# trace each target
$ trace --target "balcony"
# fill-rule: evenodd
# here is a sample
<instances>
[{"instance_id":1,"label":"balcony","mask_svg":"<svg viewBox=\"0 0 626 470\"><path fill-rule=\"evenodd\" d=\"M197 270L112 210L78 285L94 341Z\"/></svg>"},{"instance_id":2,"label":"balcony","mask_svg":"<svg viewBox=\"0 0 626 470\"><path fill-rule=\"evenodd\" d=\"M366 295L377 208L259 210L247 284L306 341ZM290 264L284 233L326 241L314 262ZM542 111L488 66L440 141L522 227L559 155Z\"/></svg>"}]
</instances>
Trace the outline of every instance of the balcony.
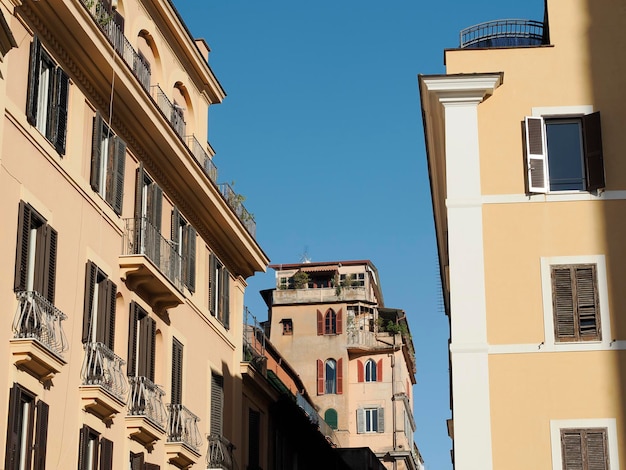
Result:
<instances>
[{"instance_id":1,"label":"balcony","mask_svg":"<svg viewBox=\"0 0 626 470\"><path fill-rule=\"evenodd\" d=\"M154 445L164 434L167 421L167 412L162 400L165 393L161 387L155 384L146 377L139 376L137 377L128 377L130 388L128 403L128 414L126 418L126 428L130 433L130 437L143 445L150 451L152 450Z\"/></svg>"},{"instance_id":2,"label":"balcony","mask_svg":"<svg viewBox=\"0 0 626 470\"><path fill-rule=\"evenodd\" d=\"M154 85L150 87L151 91L151 95L164 115L167 119L172 127L179 136L184 140L185 138L186 124L184 120L183 108L178 105L171 102L165 93L160 87L159 85Z\"/></svg>"},{"instance_id":3,"label":"balcony","mask_svg":"<svg viewBox=\"0 0 626 470\"><path fill-rule=\"evenodd\" d=\"M543 22L531 20L511 19L506 19L487 22L472 26L461 31L460 36L460 48L484 48L507 47L536 46L547 44L547 39L544 33L544 26Z\"/></svg>"},{"instance_id":4,"label":"balcony","mask_svg":"<svg viewBox=\"0 0 626 470\"><path fill-rule=\"evenodd\" d=\"M256 224L253 215L247 211L242 203L245 198L241 195L235 193L231 186L227 183L219 184L219 190L229 206L234 212L252 237L255 238Z\"/></svg>"},{"instance_id":5,"label":"balcony","mask_svg":"<svg viewBox=\"0 0 626 470\"><path fill-rule=\"evenodd\" d=\"M316 425L320 431L331 445L337 445L338 442L334 431L303 396L299 393L296 394L296 404L304 411L311 422Z\"/></svg>"},{"instance_id":6,"label":"balcony","mask_svg":"<svg viewBox=\"0 0 626 470\"><path fill-rule=\"evenodd\" d=\"M247 362L261 374L265 374L267 370L267 359L265 355L265 347L266 337L260 323L257 320L255 316L251 314L247 307L244 307L243 343L243 356L242 361Z\"/></svg>"},{"instance_id":7,"label":"balcony","mask_svg":"<svg viewBox=\"0 0 626 470\"><path fill-rule=\"evenodd\" d=\"M81 370L82 383L80 390L81 399L85 410L100 418L106 423L110 423L114 415L120 413L124 407L127 389L126 379L122 369L125 362L111 351L105 344L98 342L93 342L84 344L85 354Z\"/></svg>"},{"instance_id":8,"label":"balcony","mask_svg":"<svg viewBox=\"0 0 626 470\"><path fill-rule=\"evenodd\" d=\"M149 92L150 88L151 73L149 65L145 61L134 49L132 45L125 36L123 32L113 20L113 16L109 12L106 6L99 0L81 0L83 4L87 9L99 28L105 35L110 43L115 49L117 53L129 67L143 88Z\"/></svg>"},{"instance_id":9,"label":"balcony","mask_svg":"<svg viewBox=\"0 0 626 470\"><path fill-rule=\"evenodd\" d=\"M232 452L235 446L229 442L225 437L217 435L207 435L208 443L208 447L206 461L207 470L215 470L219 469L224 470L233 470L233 461Z\"/></svg>"},{"instance_id":10,"label":"balcony","mask_svg":"<svg viewBox=\"0 0 626 470\"><path fill-rule=\"evenodd\" d=\"M58 309L39 293L34 291L23 291L17 293L18 304L12 327L14 337L10 342L10 347L14 362L17 367L27 371L43 383L48 381L57 374L66 363L63 358L63 352L68 349L68 343L61 322L67 318L65 314Z\"/></svg>"},{"instance_id":11,"label":"balcony","mask_svg":"<svg viewBox=\"0 0 626 470\"><path fill-rule=\"evenodd\" d=\"M330 288L315 288L293 289L278 289L273 291L273 304L296 304L303 303L320 302L357 301L370 301L366 287L342 287L341 291L338 296L336 287Z\"/></svg>"},{"instance_id":12,"label":"balcony","mask_svg":"<svg viewBox=\"0 0 626 470\"><path fill-rule=\"evenodd\" d=\"M396 335L396 337L392 334L384 332L375 332L353 328L348 328L346 332L346 341L348 350L368 351L375 350L382 350L391 349L395 346L402 346L402 341L400 335Z\"/></svg>"},{"instance_id":13,"label":"balcony","mask_svg":"<svg viewBox=\"0 0 626 470\"><path fill-rule=\"evenodd\" d=\"M199 418L181 404L168 404L169 416L167 434L166 452L169 462L180 468L186 468L194 464L200 456L199 450L202 440L197 424L199 422Z\"/></svg>"},{"instance_id":14,"label":"balcony","mask_svg":"<svg viewBox=\"0 0 626 470\"><path fill-rule=\"evenodd\" d=\"M121 271L121 277L129 288L137 293L152 306L156 313L163 313L166 309L174 307L184 302L182 291L181 267L182 259L171 243L165 239L157 229L145 218L135 218L133 219L125 219L125 228L123 240L123 250L119 260Z\"/></svg>"},{"instance_id":15,"label":"balcony","mask_svg":"<svg viewBox=\"0 0 626 470\"><path fill-rule=\"evenodd\" d=\"M198 140L194 135L188 135L186 138L186 145L207 176L213 183L217 184L217 168Z\"/></svg>"}]
</instances>

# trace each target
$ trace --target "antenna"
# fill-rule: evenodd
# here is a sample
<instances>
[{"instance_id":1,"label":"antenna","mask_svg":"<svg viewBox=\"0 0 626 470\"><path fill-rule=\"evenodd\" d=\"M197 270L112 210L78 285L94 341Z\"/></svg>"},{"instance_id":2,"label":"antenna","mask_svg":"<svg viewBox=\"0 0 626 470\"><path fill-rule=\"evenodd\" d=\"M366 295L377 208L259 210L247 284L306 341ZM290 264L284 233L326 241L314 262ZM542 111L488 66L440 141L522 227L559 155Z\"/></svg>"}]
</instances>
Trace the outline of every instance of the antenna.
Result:
<instances>
[{"instance_id":1,"label":"antenna","mask_svg":"<svg viewBox=\"0 0 626 470\"><path fill-rule=\"evenodd\" d=\"M304 250L300 258L300 262L303 263L311 263L311 259L308 253L308 247L306 246L305 245Z\"/></svg>"}]
</instances>

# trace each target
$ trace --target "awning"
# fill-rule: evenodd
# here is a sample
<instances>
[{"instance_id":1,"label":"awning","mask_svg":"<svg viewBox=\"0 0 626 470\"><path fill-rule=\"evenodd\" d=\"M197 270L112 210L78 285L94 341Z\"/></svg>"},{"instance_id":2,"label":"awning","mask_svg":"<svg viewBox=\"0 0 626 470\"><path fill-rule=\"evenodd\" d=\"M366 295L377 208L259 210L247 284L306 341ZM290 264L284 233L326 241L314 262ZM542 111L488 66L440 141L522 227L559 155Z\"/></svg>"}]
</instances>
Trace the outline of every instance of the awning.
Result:
<instances>
[{"instance_id":1,"label":"awning","mask_svg":"<svg viewBox=\"0 0 626 470\"><path fill-rule=\"evenodd\" d=\"M310 273L313 272L335 272L339 269L337 265L327 265L325 266L304 266L300 268L301 271Z\"/></svg>"}]
</instances>

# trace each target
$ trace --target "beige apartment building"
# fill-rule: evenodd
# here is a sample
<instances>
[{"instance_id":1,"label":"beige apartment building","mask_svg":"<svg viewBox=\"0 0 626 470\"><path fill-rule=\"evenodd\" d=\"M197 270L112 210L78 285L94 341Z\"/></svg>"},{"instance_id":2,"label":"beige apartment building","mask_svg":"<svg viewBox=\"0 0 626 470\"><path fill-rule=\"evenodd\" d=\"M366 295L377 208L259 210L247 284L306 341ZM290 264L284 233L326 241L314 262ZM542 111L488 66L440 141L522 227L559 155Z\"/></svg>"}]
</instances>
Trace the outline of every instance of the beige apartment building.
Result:
<instances>
[{"instance_id":1,"label":"beige apartment building","mask_svg":"<svg viewBox=\"0 0 626 470\"><path fill-rule=\"evenodd\" d=\"M268 329L271 343L297 372L324 422L333 429L337 444L341 448L369 447L386 467L394 470L423 468L423 463L413 439L415 424L413 413L413 387L416 374L414 349L405 311L385 307L378 271L369 260L357 261L323 262L271 265L276 273L276 287L262 292L269 309Z\"/></svg>"},{"instance_id":2,"label":"beige apartment building","mask_svg":"<svg viewBox=\"0 0 626 470\"><path fill-rule=\"evenodd\" d=\"M621 78L626 71L625 46L626 9L622 1L546 0L544 21L493 21L462 31L460 48L445 50L446 75L419 76L426 146L445 303L451 326L450 342L452 418L449 424L455 469L553 469L616 470L626 465L625 389L626 385L626 302L622 293L626 270L624 244L626 203L625 112L626 92Z\"/></svg>"},{"instance_id":3,"label":"beige apartment building","mask_svg":"<svg viewBox=\"0 0 626 470\"><path fill-rule=\"evenodd\" d=\"M248 277L267 268L268 260L255 239L255 222L228 185L219 185L208 134L208 107L221 102L226 95L208 64L209 49L204 41L193 39L170 0L0 0L0 212L2 220L0 251L0 297L4 312L0 325L0 355L6 364L0 391L0 433L7 441L0 448L3 469L71 469L84 470L182 468L245 468L242 398L243 295Z\"/></svg>"}]
</instances>

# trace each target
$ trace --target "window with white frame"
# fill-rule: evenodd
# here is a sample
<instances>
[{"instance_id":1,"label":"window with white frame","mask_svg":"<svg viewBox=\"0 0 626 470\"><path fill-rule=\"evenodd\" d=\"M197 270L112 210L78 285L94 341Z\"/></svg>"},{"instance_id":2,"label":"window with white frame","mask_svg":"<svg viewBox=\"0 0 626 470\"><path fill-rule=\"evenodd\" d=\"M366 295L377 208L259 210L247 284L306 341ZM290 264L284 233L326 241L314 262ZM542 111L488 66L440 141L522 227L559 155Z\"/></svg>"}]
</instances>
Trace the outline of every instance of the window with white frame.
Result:
<instances>
[{"instance_id":1,"label":"window with white frame","mask_svg":"<svg viewBox=\"0 0 626 470\"><path fill-rule=\"evenodd\" d=\"M616 421L613 417L606 419L585 419L551 420L550 425L553 470L606 470L619 467L619 463L617 447L618 441Z\"/></svg>"},{"instance_id":2,"label":"window with white frame","mask_svg":"<svg viewBox=\"0 0 626 470\"><path fill-rule=\"evenodd\" d=\"M357 409L357 433L384 433L384 408L380 407L365 407Z\"/></svg>"}]
</instances>

